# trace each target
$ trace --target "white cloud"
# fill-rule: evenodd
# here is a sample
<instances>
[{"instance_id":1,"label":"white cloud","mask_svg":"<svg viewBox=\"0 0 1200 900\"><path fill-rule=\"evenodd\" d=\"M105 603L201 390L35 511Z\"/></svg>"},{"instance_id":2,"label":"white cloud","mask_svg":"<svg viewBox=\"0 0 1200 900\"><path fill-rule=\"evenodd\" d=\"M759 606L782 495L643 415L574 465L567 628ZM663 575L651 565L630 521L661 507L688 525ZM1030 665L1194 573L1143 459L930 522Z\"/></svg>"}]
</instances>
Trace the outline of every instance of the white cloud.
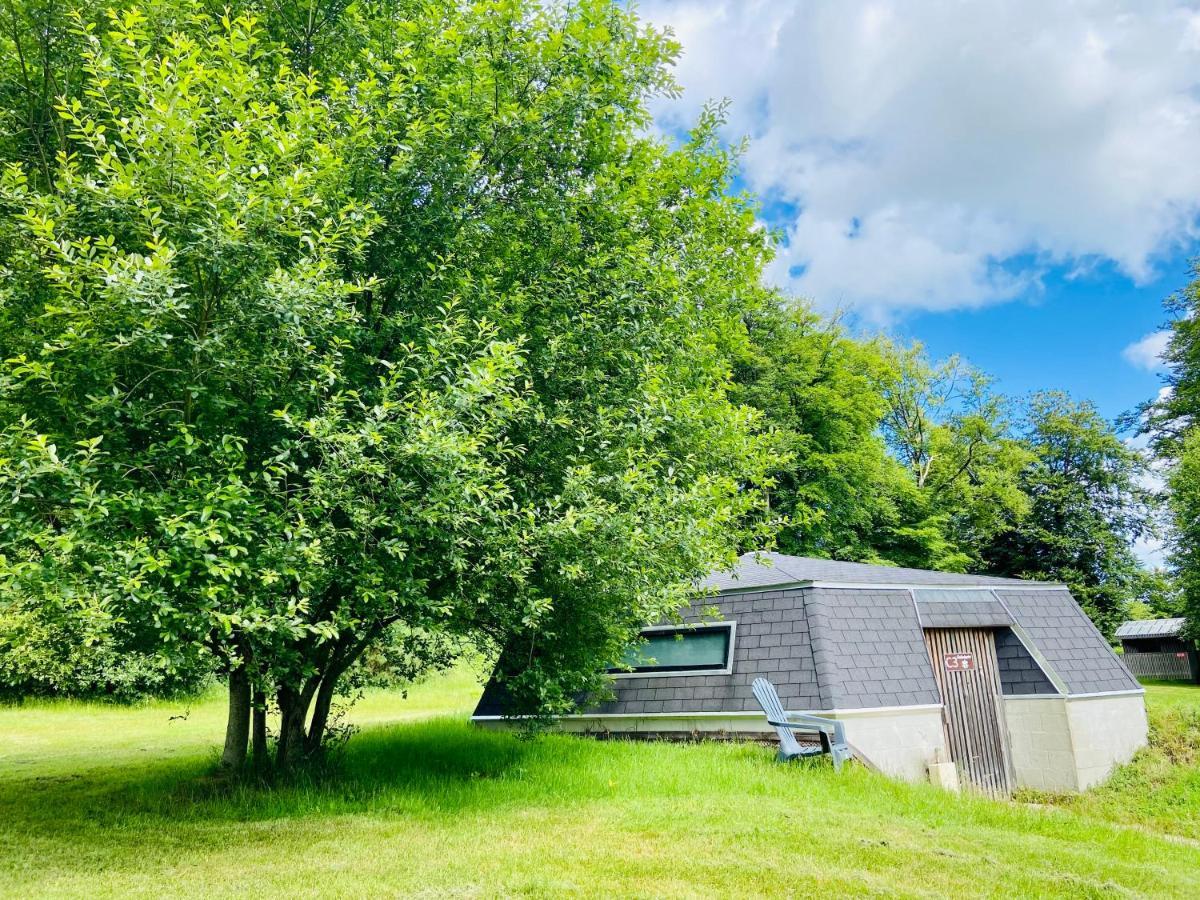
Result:
<instances>
[{"instance_id":1,"label":"white cloud","mask_svg":"<svg viewBox=\"0 0 1200 900\"><path fill-rule=\"evenodd\" d=\"M1200 201L1200 146L1200 10L1164 0L1059 3L1025 0L996 4L909 2L820 3L791 0L659 0L640 7L646 19L673 27L685 50L676 74L685 88L684 101L663 101L655 111L664 129L687 125L706 99L733 99L729 136L750 136L745 177L767 200L791 204L800 211L784 223L789 241L772 270L775 280L828 306L846 303L881 319L907 308L940 309L984 304L1036 291L1047 265L1065 264L1084 272L1098 260L1109 260L1135 282L1149 278L1157 256L1195 238Z\"/></svg>"},{"instance_id":2,"label":"white cloud","mask_svg":"<svg viewBox=\"0 0 1200 900\"><path fill-rule=\"evenodd\" d=\"M1158 331L1148 334L1139 340L1125 347L1122 354L1126 360L1136 367L1149 371L1155 371L1163 367L1162 356L1167 346L1171 333L1167 331Z\"/></svg>"}]
</instances>

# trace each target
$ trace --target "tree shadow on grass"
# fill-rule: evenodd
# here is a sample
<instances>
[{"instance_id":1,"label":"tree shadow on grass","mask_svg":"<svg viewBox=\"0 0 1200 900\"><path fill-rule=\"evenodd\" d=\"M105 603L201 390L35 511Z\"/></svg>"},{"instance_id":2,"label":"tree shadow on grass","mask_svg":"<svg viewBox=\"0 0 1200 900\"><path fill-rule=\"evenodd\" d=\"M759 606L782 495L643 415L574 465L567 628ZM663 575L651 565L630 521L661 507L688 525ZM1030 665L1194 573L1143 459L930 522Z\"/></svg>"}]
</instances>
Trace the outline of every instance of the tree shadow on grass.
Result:
<instances>
[{"instance_id":1,"label":"tree shadow on grass","mask_svg":"<svg viewBox=\"0 0 1200 900\"><path fill-rule=\"evenodd\" d=\"M432 817L504 804L534 804L552 796L563 802L584 787L576 773L587 772L586 758L598 751L595 743L554 737L523 740L511 734L482 731L461 720L438 719L365 728L320 766L270 781L253 776L231 777L217 773L215 752L187 758L130 758L128 763L62 775L0 780L0 819L36 827L42 834L78 828L81 823L108 828L139 821L143 825L258 820L365 812Z\"/></svg>"}]
</instances>

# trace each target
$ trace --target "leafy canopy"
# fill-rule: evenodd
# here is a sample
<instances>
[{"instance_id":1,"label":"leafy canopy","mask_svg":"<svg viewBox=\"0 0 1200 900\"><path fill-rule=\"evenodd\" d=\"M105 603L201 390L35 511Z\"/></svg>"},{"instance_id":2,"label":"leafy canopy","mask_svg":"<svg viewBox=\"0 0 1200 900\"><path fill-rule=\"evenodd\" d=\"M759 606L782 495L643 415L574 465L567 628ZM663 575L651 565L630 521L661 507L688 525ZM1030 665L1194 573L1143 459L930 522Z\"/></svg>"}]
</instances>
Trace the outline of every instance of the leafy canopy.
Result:
<instances>
[{"instance_id":1,"label":"leafy canopy","mask_svg":"<svg viewBox=\"0 0 1200 900\"><path fill-rule=\"evenodd\" d=\"M718 117L707 114L687 143L673 150L645 133L647 98L668 90L673 44L609 2L556 6L494 1L470 6L404 2L330 9L340 28L303 60L278 34L282 19L242 13L213 18L198 4L116 10L98 28L76 17L73 34L82 49L78 90L55 104L56 157L45 166L18 141L0 187L0 487L14 502L0 523L0 604L60 605L135 631L175 667L211 656L279 711L280 756L318 748L340 679L369 648L391 639L432 662L463 640L522 663L504 670L514 708L544 713L570 709L578 693L603 689L601 670L640 626L677 608L693 580L761 536L754 512L769 458L754 412L729 400L731 360L746 344L740 314L753 299L769 249L748 204L728 192L734 161L715 139Z\"/></svg>"},{"instance_id":2,"label":"leafy canopy","mask_svg":"<svg viewBox=\"0 0 1200 900\"><path fill-rule=\"evenodd\" d=\"M1134 542L1153 531L1154 494L1143 485L1148 463L1138 451L1127 446L1090 403L1077 403L1061 392L1042 392L1030 398L1024 437L1035 456L1021 473L1021 487L1030 500L1029 513L1013 531L993 541L985 552L992 570L1001 574L1068 583L1077 601L1107 636L1129 615L1129 602L1157 589L1152 576L1142 568L1133 550Z\"/></svg>"},{"instance_id":3,"label":"leafy canopy","mask_svg":"<svg viewBox=\"0 0 1200 900\"><path fill-rule=\"evenodd\" d=\"M1197 316L1200 311L1200 259L1192 263L1193 280L1165 301L1170 316L1169 339L1162 359L1166 366L1165 387L1154 401L1146 402L1138 411L1136 422L1142 433L1149 436L1152 449L1167 472L1167 492L1169 568L1174 584L1171 601L1159 604L1164 611L1186 616L1193 637L1200 637L1200 556L1195 542L1200 531L1200 425L1200 327Z\"/></svg>"}]
</instances>

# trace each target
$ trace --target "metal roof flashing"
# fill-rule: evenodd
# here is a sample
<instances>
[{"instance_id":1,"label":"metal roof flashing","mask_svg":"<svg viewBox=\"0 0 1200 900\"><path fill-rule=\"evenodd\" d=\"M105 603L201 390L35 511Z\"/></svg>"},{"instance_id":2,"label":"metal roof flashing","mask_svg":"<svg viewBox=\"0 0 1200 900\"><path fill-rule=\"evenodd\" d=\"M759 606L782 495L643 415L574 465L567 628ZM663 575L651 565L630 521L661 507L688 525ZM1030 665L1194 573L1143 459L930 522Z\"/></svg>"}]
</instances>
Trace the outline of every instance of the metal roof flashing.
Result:
<instances>
[{"instance_id":1,"label":"metal roof flashing","mask_svg":"<svg viewBox=\"0 0 1200 900\"><path fill-rule=\"evenodd\" d=\"M764 591L813 587L881 589L886 588L932 590L962 589L1059 590L1067 586L1061 583L1031 581L995 576L953 573L794 556L770 552L745 553L733 569L715 573L697 584L698 593L713 595L730 595Z\"/></svg>"},{"instance_id":2,"label":"metal roof flashing","mask_svg":"<svg viewBox=\"0 0 1200 900\"><path fill-rule=\"evenodd\" d=\"M699 594L701 598L773 591L809 588L830 588L855 590L948 591L975 590L979 591L1012 590L1026 591L1033 590L1070 590L1066 584L1050 582L1028 582L1014 581L1010 584L970 582L954 583L858 582L846 582L809 579L765 584L733 586Z\"/></svg>"}]
</instances>

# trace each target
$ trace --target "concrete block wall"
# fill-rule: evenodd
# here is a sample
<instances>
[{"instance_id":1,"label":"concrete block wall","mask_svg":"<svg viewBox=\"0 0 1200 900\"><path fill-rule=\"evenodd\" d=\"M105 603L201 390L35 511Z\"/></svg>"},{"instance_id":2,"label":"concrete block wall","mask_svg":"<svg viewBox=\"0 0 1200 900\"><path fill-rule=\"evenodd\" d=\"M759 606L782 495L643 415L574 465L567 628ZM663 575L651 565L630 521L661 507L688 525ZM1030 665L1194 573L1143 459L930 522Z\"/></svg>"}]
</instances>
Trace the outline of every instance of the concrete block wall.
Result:
<instances>
[{"instance_id":1,"label":"concrete block wall","mask_svg":"<svg viewBox=\"0 0 1200 900\"><path fill-rule=\"evenodd\" d=\"M872 766L890 776L913 782L928 781L928 765L944 754L945 747L940 705L925 708L842 711L831 716L844 722L847 740ZM600 716L584 715L564 717L558 720L557 727L566 732L592 734L635 734L644 737L722 736L774 740L777 735L761 715L735 714L726 715L632 716ZM479 725L497 730L508 730L515 726L507 720L484 720Z\"/></svg>"},{"instance_id":2,"label":"concrete block wall","mask_svg":"<svg viewBox=\"0 0 1200 900\"><path fill-rule=\"evenodd\" d=\"M1087 698L1033 696L1004 698L1004 709L1016 786L1059 791L1084 790L1105 780L1116 766L1128 761L1146 742L1147 726L1142 696L1134 694ZM889 776L913 782L927 781L930 763L947 758L940 706L841 711L830 714L844 722L848 742L873 766ZM772 739L776 736L760 714L733 713L713 715L646 716L576 716L559 719L559 728L571 732L677 736L698 735ZM513 723L495 719L480 724L506 730Z\"/></svg>"},{"instance_id":3,"label":"concrete block wall","mask_svg":"<svg viewBox=\"0 0 1200 900\"><path fill-rule=\"evenodd\" d=\"M1107 779L1115 767L1129 761L1137 750L1146 744L1148 728L1142 694L1092 697L1006 697L1004 707L1017 786L1048 790L1084 790Z\"/></svg>"},{"instance_id":4,"label":"concrete block wall","mask_svg":"<svg viewBox=\"0 0 1200 900\"><path fill-rule=\"evenodd\" d=\"M910 709L860 710L840 712L832 716L843 721L848 743L865 757L869 764L890 776L913 782L928 781L928 766L946 750L940 705Z\"/></svg>"},{"instance_id":5,"label":"concrete block wall","mask_svg":"<svg viewBox=\"0 0 1200 900\"><path fill-rule=\"evenodd\" d=\"M1077 785L1076 767L1065 698L1059 697L1026 698L1022 697L1005 697L1004 702L1004 714L1010 740L1011 757L1017 786L1048 790L1074 790Z\"/></svg>"},{"instance_id":6,"label":"concrete block wall","mask_svg":"<svg viewBox=\"0 0 1200 900\"><path fill-rule=\"evenodd\" d=\"M1116 766L1129 761L1137 750L1146 745L1148 729L1143 695L1131 695L1068 699L1066 712L1070 727L1074 749L1077 789L1084 790L1107 779Z\"/></svg>"}]
</instances>

